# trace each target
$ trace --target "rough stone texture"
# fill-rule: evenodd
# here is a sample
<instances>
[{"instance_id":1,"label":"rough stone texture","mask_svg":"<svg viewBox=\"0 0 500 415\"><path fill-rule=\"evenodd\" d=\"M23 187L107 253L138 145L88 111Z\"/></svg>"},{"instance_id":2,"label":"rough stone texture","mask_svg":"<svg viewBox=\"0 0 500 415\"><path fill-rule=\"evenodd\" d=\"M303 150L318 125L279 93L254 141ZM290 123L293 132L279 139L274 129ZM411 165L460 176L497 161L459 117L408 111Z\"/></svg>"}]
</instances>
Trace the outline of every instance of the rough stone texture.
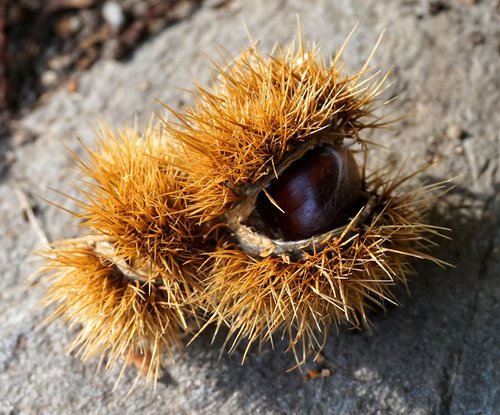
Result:
<instances>
[{"instance_id":1,"label":"rough stone texture","mask_svg":"<svg viewBox=\"0 0 500 415\"><path fill-rule=\"evenodd\" d=\"M352 2L348 0L276 1L263 0L248 2L241 0L226 3L209 1L190 16L146 43L127 63L101 62L82 78L76 95L63 90L21 122L39 138L16 150L17 160L0 184L1 233L0 258L0 414L126 413L227 414L243 413L428 414L495 414L500 410L500 233L499 229L500 155L500 8L496 1L449 1L444 9L423 1ZM183 89L192 87L194 80L207 84L211 76L206 55L216 56L217 44L233 55L249 43L242 21L268 51L275 41L289 41L296 33L296 13L300 14L305 36L319 40L325 54L333 53L356 23L360 23L347 50L348 68L359 67L384 28L386 33L374 60L383 68L393 66L392 84L386 96L399 95L399 100L388 107L402 114L414 114L389 130L374 132L374 138L383 141L388 148L377 150L380 159L400 158L410 168L419 166L432 157L445 157L441 162L426 173L432 181L456 177L457 185L436 207L432 218L437 225L453 228L453 237L434 252L457 267L444 269L420 262L411 284L411 296L402 293L402 307L391 309L387 316L374 315L372 332L332 334L325 353L338 366L331 378L305 382L300 371L285 372L294 363L292 354L283 354L284 344L252 353L245 365L241 366L241 351L218 362L217 344L211 348L209 333L176 357L176 364L169 366L169 376L154 390L140 382L128 399L122 399L134 382L134 370L126 370L124 378L113 391L118 372L97 371L98 362L83 362L66 354L65 347L76 332L56 324L38 327L48 312L38 305L45 289L26 280L37 264L27 253L40 245L35 232L24 219L13 188L20 185L34 201L38 219L51 240L77 235L73 218L39 198L37 194L71 209L72 203L48 188L76 195L70 184L74 163L65 146L81 154L78 138L92 144L94 127L103 118L113 125L148 121L151 111L163 111L155 101L156 97L174 107L191 99ZM144 92L144 81L150 81L152 87Z\"/></svg>"}]
</instances>

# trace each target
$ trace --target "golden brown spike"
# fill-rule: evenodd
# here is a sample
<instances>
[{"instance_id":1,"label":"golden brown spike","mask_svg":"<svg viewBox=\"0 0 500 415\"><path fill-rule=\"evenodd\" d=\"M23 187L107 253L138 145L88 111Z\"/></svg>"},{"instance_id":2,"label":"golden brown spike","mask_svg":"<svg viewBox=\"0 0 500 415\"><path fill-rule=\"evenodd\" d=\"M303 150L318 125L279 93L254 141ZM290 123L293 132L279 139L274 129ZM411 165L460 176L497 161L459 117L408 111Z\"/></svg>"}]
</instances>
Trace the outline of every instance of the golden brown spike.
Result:
<instances>
[{"instance_id":1,"label":"golden brown spike","mask_svg":"<svg viewBox=\"0 0 500 415\"><path fill-rule=\"evenodd\" d=\"M197 269L204 259L199 252L201 242L199 226L185 217L186 203L186 176L174 166L175 154L160 129L150 126L142 135L135 129L124 129L117 132L102 128L97 151L88 149L89 161L79 160L83 172L90 181L85 181L85 201L78 201L80 211L75 215L84 221L82 226L92 228L94 235L55 244L42 254L47 260L44 270L48 275L50 285L47 302L58 304L53 318L60 316L71 323L82 324L82 329L73 344L84 359L97 355L107 355L109 368L122 357L141 354L148 356L149 366L145 369L149 377L157 378L163 353L180 342L180 336L187 328L190 321L197 321L199 311L194 304L201 287L202 274Z\"/></svg>"},{"instance_id":2,"label":"golden brown spike","mask_svg":"<svg viewBox=\"0 0 500 415\"><path fill-rule=\"evenodd\" d=\"M429 205L428 188L401 194L387 193L384 189L392 184L379 176L370 180L379 186L369 189L375 203L363 223L358 223L362 212L343 231L313 244L305 244L304 250L292 250L288 254L274 255L258 258L245 252L231 236L221 239L215 251L210 254L212 270L210 274L210 282L206 291L207 298L212 299L214 312L211 320L220 324L225 321L229 326L229 337L233 339L231 350L242 340L246 340L247 350L255 342L270 341L273 335L287 334L292 349L301 344L303 348L302 357L310 348L321 349L330 325L346 322L358 328L368 324L366 310L373 306L384 308L387 303L397 303L391 291L396 284L406 284L408 275L412 272L410 258L417 258L440 262L425 252L429 244L426 238L431 234L439 234L439 230L423 222L423 215Z\"/></svg>"},{"instance_id":3,"label":"golden brown spike","mask_svg":"<svg viewBox=\"0 0 500 415\"><path fill-rule=\"evenodd\" d=\"M185 213L187 206L187 176L175 166L176 152L168 138L163 135L160 128L151 126L142 134L135 129L123 129L116 132L103 128L98 142L100 147L96 150L87 149L90 156L89 162L81 161L83 172L92 181L86 182L85 199L79 203L80 211L77 216L83 220L83 226L92 228L95 232L108 236L114 243L117 255L127 261L134 261L139 267L148 264L158 266L176 274L182 274L179 264L188 259L185 255L186 247L191 247L200 237L201 231L192 220L187 219Z\"/></svg>"},{"instance_id":4,"label":"golden brown spike","mask_svg":"<svg viewBox=\"0 0 500 415\"><path fill-rule=\"evenodd\" d=\"M292 45L289 49L277 47L273 56L265 56L255 47L251 47L231 62L217 67L218 82L211 90L198 86L194 94L195 103L183 113L173 111L179 123L166 122L165 127L185 151L186 162L183 168L190 175L197 189L190 197L189 208L192 214L202 221L213 219L226 212L234 202L240 201L243 187L256 184L299 147L318 140L318 135L328 133L331 139L341 143L345 138L359 139L359 132L365 128L384 124L372 111L374 101L380 91L384 78L379 79L378 73L372 74L366 65L360 72L347 76L341 72L340 54L335 57L328 66L320 55L316 46L309 47L303 39L298 48Z\"/></svg>"},{"instance_id":5,"label":"golden brown spike","mask_svg":"<svg viewBox=\"0 0 500 415\"><path fill-rule=\"evenodd\" d=\"M148 281L133 280L117 265L109 258L96 250L96 243L104 241L102 237L86 237L56 244L43 254L47 260L44 270L49 274L50 287L45 301L47 305L55 304L57 308L49 320L61 317L71 325L81 325L81 330L71 346L84 360L97 356L106 357L108 369L131 354L149 354L150 360L147 369L148 378L157 379L160 373L161 364L165 351L170 352L172 346L179 345L181 332L186 328L186 320L191 314L173 302L167 287L154 285L152 276Z\"/></svg>"},{"instance_id":6,"label":"golden brown spike","mask_svg":"<svg viewBox=\"0 0 500 415\"><path fill-rule=\"evenodd\" d=\"M426 253L429 235L439 235L439 229L423 223L433 185L418 191L403 192L400 185L412 176L394 177L382 170L360 175L353 154L355 144L368 155L369 143L360 136L363 130L388 124L373 112L387 76L369 69L370 57L360 71L349 76L342 72L341 51L327 65L315 46L310 46L300 37L299 47L276 48L271 56L264 56L254 45L234 60L216 68L220 77L211 90L198 86L194 93L194 104L183 112L172 111L177 119L176 123L163 120L163 129L149 127L143 135L130 128L118 132L102 129L98 151L89 150L90 160L80 164L89 179L77 216L98 236L58 244L46 253L46 270L52 274L48 302L59 304L55 315L84 327L73 344L86 357L106 353L110 365L126 354L128 361L149 364L148 375L157 376L162 353L178 342L190 319L198 320L210 313L207 324L229 325L230 351L243 339L248 344L271 340L275 334L286 334L293 352L302 343L302 361L309 346L322 348L330 325L347 322L355 326L367 325L367 308L396 302L391 288L396 284L405 284L411 271L410 257L440 262ZM339 228L298 240L285 240L273 216L255 208L263 194L281 214L295 214L282 209L268 190L294 165L293 176L317 163L299 163L320 153L332 166L323 182L343 180L332 195L344 195L351 190L356 192ZM332 198L325 197L329 214L336 215ZM327 155L312 150L326 148ZM322 190L323 186L300 186Z\"/></svg>"}]
</instances>

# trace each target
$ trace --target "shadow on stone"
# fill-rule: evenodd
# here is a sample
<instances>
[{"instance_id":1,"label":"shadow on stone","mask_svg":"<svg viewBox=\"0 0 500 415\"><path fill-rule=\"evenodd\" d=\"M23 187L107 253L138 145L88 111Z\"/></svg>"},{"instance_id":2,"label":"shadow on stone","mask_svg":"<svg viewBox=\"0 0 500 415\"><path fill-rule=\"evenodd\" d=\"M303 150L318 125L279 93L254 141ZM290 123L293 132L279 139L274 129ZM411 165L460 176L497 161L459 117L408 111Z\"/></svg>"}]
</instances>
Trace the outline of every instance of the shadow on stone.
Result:
<instances>
[{"instance_id":1,"label":"shadow on stone","mask_svg":"<svg viewBox=\"0 0 500 415\"><path fill-rule=\"evenodd\" d=\"M251 408L250 401L265 404L269 411L302 412L331 405L334 412L343 396L364 395L357 408L342 408L347 412L363 413L364 408L368 410L373 402L386 402L388 412L397 406L418 411L420 402L423 408L433 407L437 413L445 413L451 409L453 394L453 384L466 340L471 334L471 321L482 264L488 245L476 240L488 239L497 226L498 208L492 202L494 196L474 193L460 186L455 186L433 209L428 220L437 226L453 229L452 239L437 241L440 245L433 250L433 254L445 261L455 264L456 268L441 268L431 263L415 262L416 273L411 279L408 293L402 288L397 288L402 307L394 307L386 313L372 313L372 330L361 332L351 331L341 328L337 334L332 330L324 351L332 369L332 377L305 381L300 370L286 371L296 364L292 353L285 353L286 343L277 339L273 349L268 343L262 346L260 353L252 348L244 365L240 364L246 345L242 344L229 356L223 355L218 364L218 355L226 333L220 333L212 345L212 333L207 331L186 350L186 357L193 368L208 365L218 389L223 391L226 398L236 395L242 408ZM477 350L478 358L487 351ZM344 403L348 406L355 401L351 399Z\"/></svg>"}]
</instances>

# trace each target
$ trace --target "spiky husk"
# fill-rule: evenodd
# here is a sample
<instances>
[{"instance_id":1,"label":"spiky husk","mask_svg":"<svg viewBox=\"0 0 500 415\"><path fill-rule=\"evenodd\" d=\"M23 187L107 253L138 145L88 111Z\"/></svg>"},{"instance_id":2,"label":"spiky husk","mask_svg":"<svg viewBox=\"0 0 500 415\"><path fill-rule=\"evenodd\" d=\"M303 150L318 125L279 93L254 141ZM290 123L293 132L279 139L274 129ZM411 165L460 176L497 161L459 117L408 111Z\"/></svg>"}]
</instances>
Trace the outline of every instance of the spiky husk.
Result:
<instances>
[{"instance_id":1,"label":"spiky husk","mask_svg":"<svg viewBox=\"0 0 500 415\"><path fill-rule=\"evenodd\" d=\"M201 239L202 231L193 221L186 217L188 178L175 166L176 150L172 146L172 142L162 133L161 128L150 125L143 134L134 128L125 128L116 132L102 128L97 150L86 149L91 157L89 161L80 163L84 174L90 179L84 192L85 200L78 202L80 210L76 215L83 220L83 226L91 228L99 234L107 235L114 243L117 255L127 261L136 263L139 268L146 264L157 266L163 270L167 270L174 275L182 274L179 264L193 261L192 250Z\"/></svg>"},{"instance_id":2,"label":"spiky husk","mask_svg":"<svg viewBox=\"0 0 500 415\"><path fill-rule=\"evenodd\" d=\"M196 305L196 299L202 288L202 276L198 269L204 258L199 252L203 240L199 226L185 216L186 204L186 176L175 167L175 153L159 127L149 126L143 134L134 128L126 128L115 132L103 127L96 151L87 148L89 160L78 159L86 180L82 189L85 199L76 201L80 209L75 215L82 220L82 226L91 229L92 235L55 244L42 254L47 260L44 270L49 276L48 303L57 303L57 309L54 316L61 316L72 323L82 324L82 328L72 347L80 350L82 357L87 358L96 355L107 356L109 367L126 355L141 353L149 356L151 363L146 369L153 378L158 374L163 352L179 342L181 334L187 330L189 321L197 322L203 313Z\"/></svg>"},{"instance_id":3,"label":"spiky husk","mask_svg":"<svg viewBox=\"0 0 500 415\"><path fill-rule=\"evenodd\" d=\"M77 216L105 242L100 246L87 241L76 248L70 243L55 246L48 253L47 270L53 275L48 302L59 304L55 314L84 327L74 344L86 358L104 352L112 363L128 351L151 355L151 373L157 374L162 352L178 341L190 318L197 320L209 311L208 324L228 325L233 347L244 339L248 345L272 339L275 334L286 334L294 351L300 342L304 349L322 345L329 325L347 322L357 327L366 324L368 307L396 302L391 289L398 283L406 284L411 268L409 258L414 257L440 262L424 253L428 235L437 231L422 220L428 207L427 193L400 191L402 179L378 172L362 182L369 201L357 217L343 229L314 238L300 249L300 244L281 241L279 254L273 241L264 250L255 249L255 241L270 240L270 235L258 235L247 220L258 194L293 162L317 145L349 146L355 144L367 150L360 131L388 123L373 112L386 77L372 72L367 64L351 77L342 73L341 49L327 65L315 46L311 47L301 39L298 47L276 48L271 56L265 56L253 46L233 61L217 67L218 81L211 91L198 86L194 93L194 104L182 113L174 111L178 122L163 121L163 129L150 127L143 135L130 128L116 133L103 129L97 151L89 150L90 161L80 163L90 180ZM256 237L246 244L238 227L244 227Z\"/></svg>"},{"instance_id":4,"label":"spiky husk","mask_svg":"<svg viewBox=\"0 0 500 415\"><path fill-rule=\"evenodd\" d=\"M148 355L149 361L143 370L149 378L158 379L164 352L170 352L172 347L181 345L181 334L187 327L187 320L197 318L192 310L183 306L174 293L179 292L175 282L165 285L169 278L159 278L164 282L160 287L151 282L157 280L159 276L152 276L143 280L131 279L119 264L114 263L112 258L98 251L95 243L103 241L103 237L97 236L59 242L43 253L47 260L43 270L50 274L49 280L50 286L44 302L48 305L56 304L56 308L49 320L60 317L71 325L79 327L79 333L70 347L85 360L97 356L107 360L106 365L107 369L131 355Z\"/></svg>"},{"instance_id":5,"label":"spiky husk","mask_svg":"<svg viewBox=\"0 0 500 415\"><path fill-rule=\"evenodd\" d=\"M382 120L372 113L374 100L379 93L385 78L377 73L371 74L367 66L351 76L343 74L341 56L344 46L327 65L315 45L311 47L301 38L298 48L293 44L287 49L277 47L270 56L263 55L257 47L251 47L231 62L226 62L224 66L215 66L219 77L212 91L199 86L194 92L194 104L181 113L172 110L179 122L165 122L165 127L186 151L184 169L190 176L196 189L190 197L190 213L203 221L216 218L230 209L235 202L239 201L248 186L255 185L266 176L277 175L277 168L290 154L294 154L300 146L313 142L318 134L327 135L330 141L342 142L346 138L359 139L359 130L383 124Z\"/></svg>"},{"instance_id":6,"label":"spiky husk","mask_svg":"<svg viewBox=\"0 0 500 415\"><path fill-rule=\"evenodd\" d=\"M387 179L387 173L378 171L364 183L371 197L370 206L366 205L357 217L333 236L313 238L300 251L294 246L289 253L258 255L252 255L244 251L231 234L220 239L216 248L209 256L212 269L206 295L213 300L213 314L210 322L229 325L227 342L231 342L230 351L244 339L246 343L246 354L253 343L271 341L276 334L286 337L300 365L310 349L321 350L330 326L345 323L361 328L368 324L367 309L375 307L383 310L388 303L398 304L393 292L395 284L406 285L408 276L412 273L411 258L425 259L443 264L426 252L432 243L428 238L432 234L439 234L439 229L424 223L424 215L435 198L436 184L405 192L400 190L401 178ZM297 353L297 345L301 345L301 353Z\"/></svg>"},{"instance_id":7,"label":"spiky husk","mask_svg":"<svg viewBox=\"0 0 500 415\"><path fill-rule=\"evenodd\" d=\"M277 252L274 242L251 227L246 221L254 204L256 195L293 162L315 146L328 144L336 147L357 144L366 149L366 144L360 134L362 130L381 126L388 123L374 113L377 97L384 87L385 76L371 70L369 66L370 56L362 69L350 76L343 74L342 48L327 65L315 46L310 47L301 37L298 45L285 49L277 47L270 56L265 56L255 47L249 48L234 60L216 68L218 76L216 85L210 91L199 86L194 93L195 104L182 113L174 112L179 122L164 125L188 156L197 160L183 167L193 181L193 192L189 196L189 214L203 221L221 222L231 229L219 239L213 251L207 253L209 270L205 298L212 303L213 315L210 321L229 325L229 337L237 344L242 339L252 342L270 340L275 333L287 332L292 349L301 341L305 348L323 343L316 336L326 332L329 325L346 321L356 326L365 325L368 303L383 307L387 302L395 302L390 288L397 283L405 283L411 268L407 260L413 256L428 257L417 248L431 228L422 223L423 206L416 195L396 195L390 179L383 175L365 182L364 189L375 204L361 225L352 221L343 233L310 243L302 249L290 245L289 252ZM256 248L266 237L268 243Z\"/></svg>"}]
</instances>

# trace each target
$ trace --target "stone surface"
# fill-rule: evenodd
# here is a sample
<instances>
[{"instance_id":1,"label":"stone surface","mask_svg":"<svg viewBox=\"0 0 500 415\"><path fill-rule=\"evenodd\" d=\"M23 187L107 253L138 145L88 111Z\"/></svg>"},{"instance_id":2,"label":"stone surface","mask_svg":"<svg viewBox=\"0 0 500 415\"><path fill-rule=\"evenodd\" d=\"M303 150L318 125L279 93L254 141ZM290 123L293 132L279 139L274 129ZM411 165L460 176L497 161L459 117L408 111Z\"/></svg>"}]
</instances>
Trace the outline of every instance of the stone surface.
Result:
<instances>
[{"instance_id":1,"label":"stone surface","mask_svg":"<svg viewBox=\"0 0 500 415\"><path fill-rule=\"evenodd\" d=\"M407 1L363 2L363 6L347 0L207 2L191 15L149 41L127 63L101 62L81 78L76 94L62 89L45 104L21 121L24 127L39 138L16 149L16 161L6 170L0 186L0 317L0 414L128 413L273 414L291 413L378 414L495 414L500 406L500 168L500 112L500 54L498 50L500 15L495 1L451 2L438 13L431 13L428 2ZM420 262L410 286L412 295L402 294L402 307L391 309L387 316L375 315L371 332L331 334L325 352L336 366L330 378L305 382L300 371L286 372L294 363L292 354L283 354L284 345L278 343L274 351L267 345L241 366L241 350L219 362L217 345L211 346L209 333L176 357L176 365L169 365L169 375L154 390L140 381L127 399L123 399L135 381L133 369L127 370L121 382L113 389L118 373L98 371L98 362L82 362L64 351L76 330L60 325L39 326L49 312L38 305L45 289L26 279L36 268L36 261L27 254L41 245L36 233L24 218L14 189L19 186L35 205L38 221L51 240L77 235L74 219L42 198L71 209L72 202L49 189L77 195L71 184L74 162L67 149L82 153L80 140L91 145L97 123L103 120L115 125L147 122L152 111L163 112L155 98L175 107L191 99L184 89L192 87L194 80L206 85L212 76L205 53L214 58L219 46L232 55L249 44L244 25L267 51L277 41L289 41L296 35L296 14L300 15L305 36L319 40L324 54L333 53L356 23L360 23L347 49L347 68L359 68L384 28L386 32L374 60L382 68L393 66L392 84L385 95L400 97L387 108L410 116L388 130L375 132L373 137L388 146L377 151L380 160L399 158L409 167L422 165L429 158L442 158L441 162L426 173L430 181L456 178L456 186L437 204L432 216L435 225L453 228L453 239L442 244L434 253L457 267L444 269ZM456 124L463 133L461 141L449 139L446 128ZM480 30L485 42L473 43L469 34Z\"/></svg>"}]
</instances>

